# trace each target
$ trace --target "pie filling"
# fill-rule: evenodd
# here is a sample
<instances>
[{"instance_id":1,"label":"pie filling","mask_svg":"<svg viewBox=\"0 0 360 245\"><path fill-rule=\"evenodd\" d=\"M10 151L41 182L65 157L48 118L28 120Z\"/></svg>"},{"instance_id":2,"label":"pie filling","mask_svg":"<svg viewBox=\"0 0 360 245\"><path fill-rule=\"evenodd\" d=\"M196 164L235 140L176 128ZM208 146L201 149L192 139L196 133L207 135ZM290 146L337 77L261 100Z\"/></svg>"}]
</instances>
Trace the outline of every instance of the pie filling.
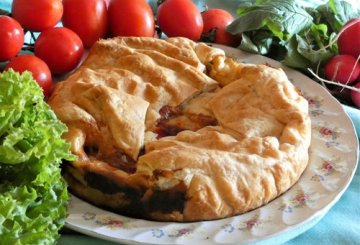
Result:
<instances>
[{"instance_id":1,"label":"pie filling","mask_svg":"<svg viewBox=\"0 0 360 245\"><path fill-rule=\"evenodd\" d=\"M146 192L137 188L132 188L127 185L122 185L118 182L99 173L92 171L85 170L82 179L86 182L88 187L110 195L119 194L127 196L131 202L124 211L121 207L114 207L115 211L119 211L130 216L136 217L140 214L158 212L164 213L183 212L186 199L187 186L182 181L167 189L162 190L155 186ZM157 121L155 126L153 132L157 134L157 139L169 136L175 136L182 131L187 130L195 131L207 126L215 126L219 124L214 116L185 112L181 106L173 106L165 105L160 110L160 117ZM137 159L135 160L125 153L119 150L115 150L110 152L104 153L96 146L86 145L83 150L90 159L94 158L117 169L119 169L129 174L134 174L136 171L136 165ZM163 177L166 178L171 177L172 173L168 173L165 171L155 170L153 174L154 182ZM138 158L145 154L144 146L140 151ZM64 167L68 169L73 167Z\"/></svg>"},{"instance_id":2,"label":"pie filling","mask_svg":"<svg viewBox=\"0 0 360 245\"><path fill-rule=\"evenodd\" d=\"M65 178L70 184L70 188L74 190L78 188L85 190L94 189L96 194L97 190L103 194L100 195L119 195L124 198L123 202L126 206L119 205L116 203L113 205L110 200L107 206L108 208L110 206L112 210L134 217L143 217L147 214L159 212L164 213L183 212L184 207L186 200L186 195L187 187L182 181L168 189L164 190L155 187L150 190L141 189L137 188L133 188L125 184L122 184L117 181L111 179L102 174L97 173L93 171L84 171L83 175L79 177L79 173L69 164L63 165L63 174ZM85 192L76 192L81 197L88 198ZM95 204L97 204L97 195L93 195ZM157 172L156 176L160 176L161 172ZM86 185L82 184L86 181Z\"/></svg>"},{"instance_id":3,"label":"pie filling","mask_svg":"<svg viewBox=\"0 0 360 245\"><path fill-rule=\"evenodd\" d=\"M160 109L160 113L161 117L157 122L154 132L158 135L158 139L163 137L170 136L175 136L182 131L187 130L196 131L204 127L209 126L216 126L218 123L215 117L206 115L199 114L195 114L182 111L179 107L173 107L166 105Z\"/></svg>"},{"instance_id":4,"label":"pie filling","mask_svg":"<svg viewBox=\"0 0 360 245\"><path fill-rule=\"evenodd\" d=\"M182 131L187 130L196 131L207 126L215 126L219 124L214 116L200 114L190 113L183 110L182 106L173 106L165 105L159 110L160 117L157 121L152 131L156 134L158 139L168 136L175 136ZM96 159L107 163L113 167L124 171L130 174L136 173L136 167L137 159L133 159L127 154L118 149L101 151L99 147L85 143L84 147L84 151L88 157ZM145 149L143 146L138 154L138 158L145 154Z\"/></svg>"},{"instance_id":5,"label":"pie filling","mask_svg":"<svg viewBox=\"0 0 360 245\"><path fill-rule=\"evenodd\" d=\"M84 145L84 151L89 158L92 159L96 159L104 162L109 164L110 165L115 168L120 169L130 174L135 173L136 169L136 160L132 159L130 156L125 153L118 150L114 150L110 152L102 153L104 152L99 151L99 148L95 146L86 145L85 147ZM139 154L144 154L143 151Z\"/></svg>"}]
</instances>

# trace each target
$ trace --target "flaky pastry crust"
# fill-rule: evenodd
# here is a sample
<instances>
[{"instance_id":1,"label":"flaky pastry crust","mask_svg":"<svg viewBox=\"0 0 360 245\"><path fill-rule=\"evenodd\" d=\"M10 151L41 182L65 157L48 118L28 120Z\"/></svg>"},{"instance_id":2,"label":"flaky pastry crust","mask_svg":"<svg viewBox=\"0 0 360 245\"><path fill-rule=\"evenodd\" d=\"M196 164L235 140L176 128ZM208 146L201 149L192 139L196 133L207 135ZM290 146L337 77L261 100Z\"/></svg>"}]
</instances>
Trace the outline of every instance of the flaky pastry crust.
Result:
<instances>
[{"instance_id":1,"label":"flaky pastry crust","mask_svg":"<svg viewBox=\"0 0 360 245\"><path fill-rule=\"evenodd\" d=\"M64 137L71 143L73 153L78 156L78 160L64 165L64 175L72 191L77 195L93 203L130 216L163 221L187 221L210 220L228 217L249 211L267 203L286 191L297 181L307 165L311 131L307 102L289 80L282 70L263 65L243 64L225 56L223 50L182 38L171 38L164 40L152 38L114 38L99 41L93 46L83 64L63 82L58 82L49 102L59 119L68 125L69 131Z\"/></svg>"}]
</instances>

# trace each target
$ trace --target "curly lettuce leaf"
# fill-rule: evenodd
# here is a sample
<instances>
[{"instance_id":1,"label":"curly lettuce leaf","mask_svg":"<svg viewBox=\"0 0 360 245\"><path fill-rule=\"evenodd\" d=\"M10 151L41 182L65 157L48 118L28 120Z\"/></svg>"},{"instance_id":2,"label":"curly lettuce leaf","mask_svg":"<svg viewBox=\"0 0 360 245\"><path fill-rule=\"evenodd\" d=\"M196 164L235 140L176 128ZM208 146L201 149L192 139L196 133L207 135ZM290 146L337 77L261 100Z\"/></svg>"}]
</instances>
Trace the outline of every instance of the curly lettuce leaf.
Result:
<instances>
[{"instance_id":1,"label":"curly lettuce leaf","mask_svg":"<svg viewBox=\"0 0 360 245\"><path fill-rule=\"evenodd\" d=\"M19 74L11 70L0 74L0 241L6 244L54 244L59 237L58 232L63 225L67 214L66 206L68 199L67 186L60 174L60 163L64 160L73 160L74 156L70 152L70 145L60 137L67 130L66 126L59 121L48 105L44 102L42 90L33 79L30 73Z\"/></svg>"}]
</instances>

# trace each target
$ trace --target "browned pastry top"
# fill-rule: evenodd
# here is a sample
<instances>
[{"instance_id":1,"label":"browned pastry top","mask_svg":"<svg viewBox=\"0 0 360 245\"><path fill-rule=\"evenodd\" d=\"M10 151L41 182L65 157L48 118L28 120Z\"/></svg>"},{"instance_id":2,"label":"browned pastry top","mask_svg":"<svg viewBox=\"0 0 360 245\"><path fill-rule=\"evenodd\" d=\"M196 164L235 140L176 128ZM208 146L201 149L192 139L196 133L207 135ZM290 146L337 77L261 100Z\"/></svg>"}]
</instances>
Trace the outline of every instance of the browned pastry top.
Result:
<instances>
[{"instance_id":1,"label":"browned pastry top","mask_svg":"<svg viewBox=\"0 0 360 245\"><path fill-rule=\"evenodd\" d=\"M157 39L153 38L115 38L97 42L82 65L64 81L58 83L49 101L56 114L70 128L65 137L72 145L72 152L79 156L77 161L64 164L64 175L74 193L91 202L131 216L158 220L181 221L212 220L239 214L263 205L280 195L296 182L307 165L311 131L307 102L289 80L282 70L263 65L242 64L226 57L223 50L182 38Z\"/></svg>"}]
</instances>

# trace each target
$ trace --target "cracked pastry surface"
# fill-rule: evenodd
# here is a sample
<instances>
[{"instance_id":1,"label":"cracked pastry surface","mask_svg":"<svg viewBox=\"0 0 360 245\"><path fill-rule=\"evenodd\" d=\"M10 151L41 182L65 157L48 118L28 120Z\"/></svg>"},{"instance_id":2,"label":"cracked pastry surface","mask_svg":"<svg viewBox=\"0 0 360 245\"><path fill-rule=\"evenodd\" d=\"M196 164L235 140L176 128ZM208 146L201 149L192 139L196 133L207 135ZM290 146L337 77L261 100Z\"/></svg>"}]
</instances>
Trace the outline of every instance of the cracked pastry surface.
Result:
<instances>
[{"instance_id":1,"label":"cracked pastry surface","mask_svg":"<svg viewBox=\"0 0 360 245\"><path fill-rule=\"evenodd\" d=\"M73 193L94 204L134 217L166 221L192 221L217 219L244 213L267 203L286 191L297 181L307 165L311 131L307 102L289 80L282 70L263 65L242 64L228 58L222 50L182 38L157 39L151 38L114 38L97 42L82 65L64 81L58 83L48 102L61 121L67 124L69 131L64 137L71 143L73 153L78 156L78 161L63 164L63 173Z\"/></svg>"}]
</instances>

